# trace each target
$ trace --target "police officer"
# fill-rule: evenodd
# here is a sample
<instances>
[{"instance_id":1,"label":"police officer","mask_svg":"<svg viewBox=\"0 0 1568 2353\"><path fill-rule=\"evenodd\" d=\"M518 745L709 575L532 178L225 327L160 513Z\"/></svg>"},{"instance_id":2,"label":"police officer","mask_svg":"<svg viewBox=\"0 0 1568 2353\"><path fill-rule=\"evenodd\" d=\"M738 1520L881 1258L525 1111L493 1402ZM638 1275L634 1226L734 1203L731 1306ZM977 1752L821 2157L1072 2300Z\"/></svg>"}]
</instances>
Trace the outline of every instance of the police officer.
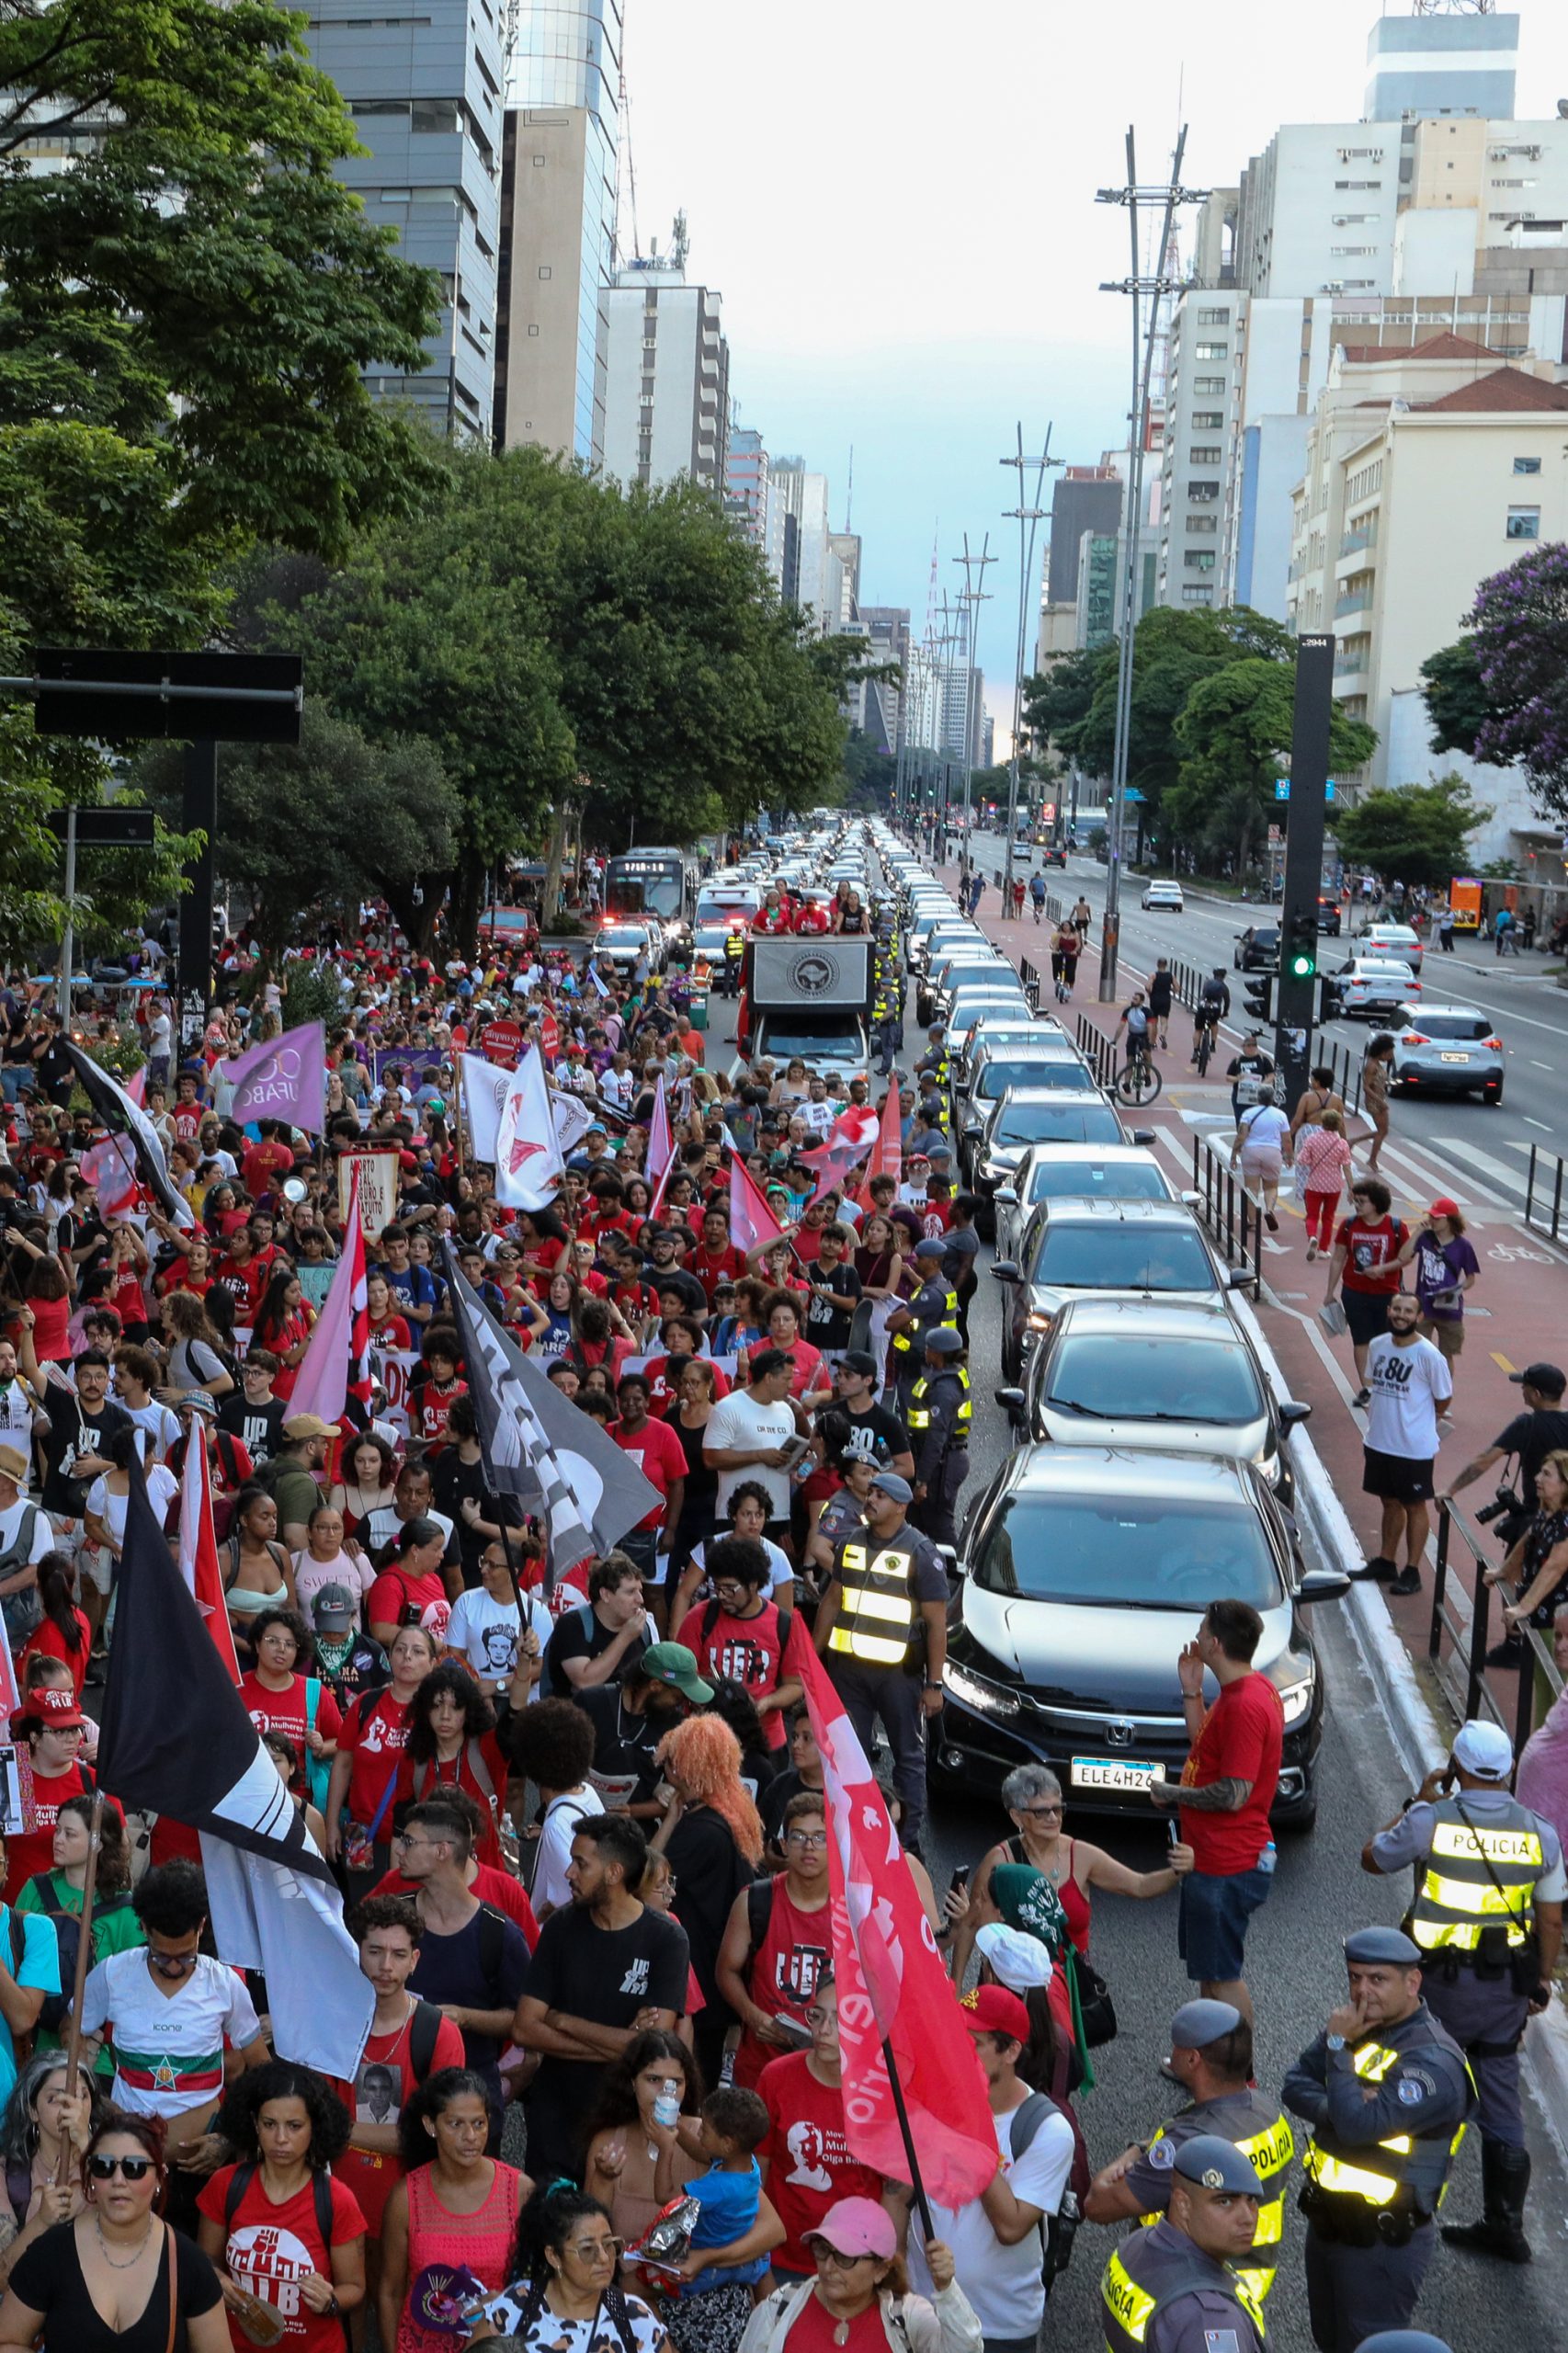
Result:
<instances>
[{"instance_id":1,"label":"police officer","mask_svg":"<svg viewBox=\"0 0 1568 2353\"><path fill-rule=\"evenodd\" d=\"M1146 2143L1135 2144L1095 2177L1085 2205L1086 2219L1102 2223L1136 2218L1152 2224L1168 2208L1175 2158L1183 2145L1199 2135L1217 2134L1239 2149L1259 2177L1263 2193L1252 2250L1236 2259L1239 2277L1261 2308L1273 2283L1280 2240L1287 2176L1294 2152L1293 2134L1278 2104L1250 2084L1254 2052L1252 2026L1232 2004L1211 1998L1194 1998L1181 2006L1171 2023L1171 2053L1161 2073L1190 2094L1190 2103L1162 2125Z\"/></svg>"},{"instance_id":2,"label":"police officer","mask_svg":"<svg viewBox=\"0 0 1568 2353\"><path fill-rule=\"evenodd\" d=\"M1233 2267L1253 2245L1263 2188L1254 2166L1231 2141L1213 2134L1198 2134L1178 2147L1172 2166L1168 2214L1125 2239L1108 2258L1100 2285L1107 2353L1266 2353L1267 2342L1262 2311Z\"/></svg>"},{"instance_id":3,"label":"police officer","mask_svg":"<svg viewBox=\"0 0 1568 2353\"><path fill-rule=\"evenodd\" d=\"M926 1335L923 1372L912 1389L908 1425L916 1457L914 1491L915 1525L936 1544L956 1546L955 1504L970 1467L968 1448L971 1415L971 1379L964 1358L964 1344L958 1330L945 1324Z\"/></svg>"},{"instance_id":4,"label":"police officer","mask_svg":"<svg viewBox=\"0 0 1568 2353\"><path fill-rule=\"evenodd\" d=\"M1463 2054L1421 2000L1421 1949L1399 1929L1372 1927L1345 1939L1349 1997L1285 2076L1283 2104L1313 2127L1303 2162L1308 2179L1300 2201L1308 2221L1306 2269L1312 2336L1322 2353L1352 2353L1375 2329L1409 2323L1435 2248L1434 2221L1475 2097Z\"/></svg>"},{"instance_id":5,"label":"police officer","mask_svg":"<svg viewBox=\"0 0 1568 2353\"><path fill-rule=\"evenodd\" d=\"M871 1753L874 1721L881 1719L893 1759L895 1784L903 1804L902 1834L905 1847L917 1850L926 1803L925 1722L940 1711L947 1639L948 1575L933 1543L906 1521L914 1493L907 1479L884 1469L872 1476L866 1506L867 1531L839 1542L815 1618L812 1638L866 1752Z\"/></svg>"},{"instance_id":6,"label":"police officer","mask_svg":"<svg viewBox=\"0 0 1568 2353\"><path fill-rule=\"evenodd\" d=\"M926 1048L915 1063L915 1074L917 1080L930 1072L934 1075L945 1095L949 1086L950 1067L944 1024L935 1023L928 1028Z\"/></svg>"},{"instance_id":7,"label":"police officer","mask_svg":"<svg viewBox=\"0 0 1568 2353\"><path fill-rule=\"evenodd\" d=\"M1446 2027L1470 2062L1479 2097L1483 2215L1473 2224L1442 2226L1446 2242L1520 2264L1531 2259L1522 2219L1531 2173L1519 2097L1519 2050L1528 2015L1545 2008L1561 1943L1565 1880L1561 1842L1551 1826L1509 1794L1514 1762L1511 1743L1499 1726L1473 1720L1460 1728L1449 1764L1427 1776L1417 1797L1363 1848L1363 1868L1381 1874L1415 1867L1415 1897L1403 1926L1424 1955L1423 1995L1431 2014Z\"/></svg>"},{"instance_id":8,"label":"police officer","mask_svg":"<svg viewBox=\"0 0 1568 2353\"><path fill-rule=\"evenodd\" d=\"M892 1363L898 1393L895 1408L907 1426L910 1397L923 1369L926 1335L945 1324L957 1328L958 1299L941 1270L945 1249L941 1236L920 1238L913 1252L918 1288L914 1296L889 1318L888 1328L892 1341Z\"/></svg>"}]
</instances>

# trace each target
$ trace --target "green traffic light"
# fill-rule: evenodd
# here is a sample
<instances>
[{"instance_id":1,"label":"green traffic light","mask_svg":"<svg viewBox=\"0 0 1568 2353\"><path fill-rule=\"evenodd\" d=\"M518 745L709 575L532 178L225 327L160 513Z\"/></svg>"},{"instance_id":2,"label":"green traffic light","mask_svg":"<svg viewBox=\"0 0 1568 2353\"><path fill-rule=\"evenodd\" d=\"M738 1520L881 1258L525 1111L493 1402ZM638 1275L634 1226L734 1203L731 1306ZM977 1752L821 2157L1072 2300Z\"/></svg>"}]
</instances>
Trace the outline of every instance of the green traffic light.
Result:
<instances>
[{"instance_id":1,"label":"green traffic light","mask_svg":"<svg viewBox=\"0 0 1568 2353\"><path fill-rule=\"evenodd\" d=\"M1298 951L1290 960L1290 972L1292 977L1299 980L1312 978L1315 972L1315 958L1306 951Z\"/></svg>"}]
</instances>

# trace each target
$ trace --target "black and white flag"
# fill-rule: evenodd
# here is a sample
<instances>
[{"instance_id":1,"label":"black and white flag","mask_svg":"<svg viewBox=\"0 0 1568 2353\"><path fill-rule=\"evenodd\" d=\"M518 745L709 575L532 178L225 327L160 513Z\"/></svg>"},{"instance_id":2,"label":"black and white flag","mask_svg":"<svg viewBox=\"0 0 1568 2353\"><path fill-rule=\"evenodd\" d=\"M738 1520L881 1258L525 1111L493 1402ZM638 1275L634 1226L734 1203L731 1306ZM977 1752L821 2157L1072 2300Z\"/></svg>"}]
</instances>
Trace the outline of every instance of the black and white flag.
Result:
<instances>
[{"instance_id":1,"label":"black and white flag","mask_svg":"<svg viewBox=\"0 0 1568 2353\"><path fill-rule=\"evenodd\" d=\"M276 2054L347 2081L357 2074L375 1999L342 1917L342 1897L233 1685L156 1518L133 1457L97 1757L102 1785L126 1808L165 1814L199 1831L217 1954L231 1966L265 1972Z\"/></svg>"},{"instance_id":2,"label":"black and white flag","mask_svg":"<svg viewBox=\"0 0 1568 2353\"><path fill-rule=\"evenodd\" d=\"M460 1273L449 1245L443 1240L444 1272L466 1363L468 1381L489 1482L496 1492L512 1495L548 1527L551 1578L591 1553L601 1558L655 1507L661 1496L630 1455L533 1367L493 1318Z\"/></svg>"},{"instance_id":3,"label":"black and white flag","mask_svg":"<svg viewBox=\"0 0 1568 2353\"><path fill-rule=\"evenodd\" d=\"M164 1211L181 1230L189 1230L196 1222L191 1210L171 1180L161 1140L151 1120L112 1074L97 1063L76 1043L62 1036L60 1041L71 1060L94 1112L110 1135L126 1136L133 1151L139 1175L157 1198Z\"/></svg>"}]
</instances>

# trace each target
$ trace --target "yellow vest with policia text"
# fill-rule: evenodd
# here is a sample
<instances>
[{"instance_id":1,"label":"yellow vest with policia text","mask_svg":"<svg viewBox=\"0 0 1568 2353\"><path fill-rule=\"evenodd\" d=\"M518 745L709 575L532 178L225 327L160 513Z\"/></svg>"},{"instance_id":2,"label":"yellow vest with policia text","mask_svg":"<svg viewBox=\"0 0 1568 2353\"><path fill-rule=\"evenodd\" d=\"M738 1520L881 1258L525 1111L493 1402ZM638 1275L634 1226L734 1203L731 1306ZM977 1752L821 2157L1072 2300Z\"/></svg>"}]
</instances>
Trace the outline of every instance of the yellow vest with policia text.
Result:
<instances>
[{"instance_id":1,"label":"yellow vest with policia text","mask_svg":"<svg viewBox=\"0 0 1568 2353\"><path fill-rule=\"evenodd\" d=\"M948 1288L944 1292L942 1311L938 1315L918 1313L912 1324L893 1334L892 1345L895 1354L906 1354L917 1346L923 1350L926 1332L946 1325L957 1327L959 1306L955 1289ZM923 1287L909 1303L912 1308L917 1308L926 1292L937 1287L935 1281Z\"/></svg>"},{"instance_id":2,"label":"yellow vest with policia text","mask_svg":"<svg viewBox=\"0 0 1568 2353\"><path fill-rule=\"evenodd\" d=\"M1101 2297L1106 2353L1131 2353L1143 2346L1161 2310L1191 2294L1224 2295L1232 2300L1238 2326L1235 2335L1242 2347L1263 2353L1267 2342L1263 2311L1242 2279L1229 2268L1208 2257L1166 2223L1133 2233L1110 2255L1102 2276Z\"/></svg>"},{"instance_id":3,"label":"yellow vest with policia text","mask_svg":"<svg viewBox=\"0 0 1568 2353\"><path fill-rule=\"evenodd\" d=\"M1451 2165L1465 2135L1466 2124L1425 2134L1394 2134L1369 2145L1342 2143L1326 2116L1316 2125L1303 2158L1305 2175L1320 2190L1357 2200L1376 2209L1414 2206L1428 2216L1442 2203ZM1356 2047L1351 2056L1355 2073L1364 2083L1380 2084L1408 2052L1369 2039Z\"/></svg>"},{"instance_id":4,"label":"yellow vest with policia text","mask_svg":"<svg viewBox=\"0 0 1568 2353\"><path fill-rule=\"evenodd\" d=\"M1475 1956L1486 1930L1499 1930L1509 1952L1526 1946L1533 1930L1533 1888L1547 1866L1535 1816L1511 1798L1504 1809L1473 1812L1460 1800L1449 1798L1436 1802L1428 1857L1406 1923L1406 1932L1424 1951Z\"/></svg>"},{"instance_id":5,"label":"yellow vest with policia text","mask_svg":"<svg viewBox=\"0 0 1568 2353\"><path fill-rule=\"evenodd\" d=\"M1288 2175L1295 2151L1290 2124L1276 2103L1251 2090L1242 2097L1223 2096L1195 2105L1155 2132L1147 2151L1155 2165L1163 2163L1153 2151L1171 2143L1171 2157L1182 2142L1200 2133L1215 2133L1231 2142L1250 2160L1264 2188L1249 2260L1237 2259L1231 2267L1260 2309L1274 2282ZM1162 2219L1156 2212L1139 2217L1146 2226Z\"/></svg>"},{"instance_id":6,"label":"yellow vest with policia text","mask_svg":"<svg viewBox=\"0 0 1568 2353\"><path fill-rule=\"evenodd\" d=\"M971 1383L967 1369L949 1365L938 1375L924 1374L915 1382L910 1393L910 1408L905 1423L912 1436L922 1434L930 1428L932 1415L930 1393L936 1382L945 1378L956 1378L961 1386L962 1393L953 1425L954 1446L967 1446L972 1415Z\"/></svg>"},{"instance_id":7,"label":"yellow vest with policia text","mask_svg":"<svg viewBox=\"0 0 1568 2353\"><path fill-rule=\"evenodd\" d=\"M840 1586L838 1613L829 1637L828 1652L868 1665L901 1669L907 1664L920 1619L914 1581L914 1555L906 1546L875 1547L853 1541L840 1548L835 1574Z\"/></svg>"}]
</instances>

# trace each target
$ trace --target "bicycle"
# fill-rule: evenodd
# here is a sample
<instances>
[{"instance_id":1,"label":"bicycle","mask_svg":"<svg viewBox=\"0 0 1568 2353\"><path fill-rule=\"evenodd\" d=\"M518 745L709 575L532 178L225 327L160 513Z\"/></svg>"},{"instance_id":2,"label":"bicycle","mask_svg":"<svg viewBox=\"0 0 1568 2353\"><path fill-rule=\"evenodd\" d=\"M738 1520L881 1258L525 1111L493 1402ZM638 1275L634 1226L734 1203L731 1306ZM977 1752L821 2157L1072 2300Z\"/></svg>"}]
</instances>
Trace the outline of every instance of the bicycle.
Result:
<instances>
[{"instance_id":1,"label":"bicycle","mask_svg":"<svg viewBox=\"0 0 1568 2353\"><path fill-rule=\"evenodd\" d=\"M1113 1090L1118 1099L1126 1106L1137 1108L1153 1100L1160 1094L1163 1083L1160 1072L1154 1065L1147 1044L1130 1045L1126 1062L1114 1081Z\"/></svg>"},{"instance_id":2,"label":"bicycle","mask_svg":"<svg viewBox=\"0 0 1568 2353\"><path fill-rule=\"evenodd\" d=\"M1217 1011L1207 1015L1200 1013L1197 1019L1197 1034L1195 1043L1195 1067L1199 1077L1205 1074L1217 1040L1219 1016Z\"/></svg>"}]
</instances>

